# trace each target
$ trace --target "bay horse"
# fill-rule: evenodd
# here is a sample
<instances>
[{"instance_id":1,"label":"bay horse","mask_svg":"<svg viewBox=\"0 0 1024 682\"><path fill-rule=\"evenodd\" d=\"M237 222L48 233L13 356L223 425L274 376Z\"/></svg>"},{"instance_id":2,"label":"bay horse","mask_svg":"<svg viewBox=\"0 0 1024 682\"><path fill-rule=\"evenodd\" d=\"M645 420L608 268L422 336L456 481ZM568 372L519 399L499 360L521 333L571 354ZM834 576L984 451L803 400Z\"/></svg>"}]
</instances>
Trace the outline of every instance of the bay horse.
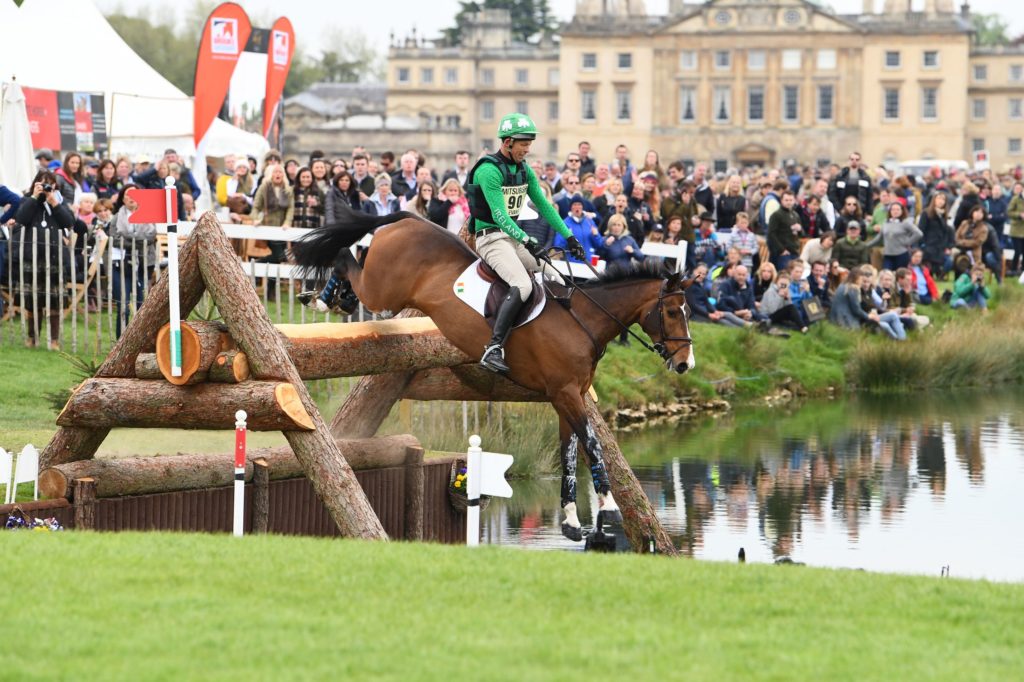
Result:
<instances>
[{"instance_id":1,"label":"bay horse","mask_svg":"<svg viewBox=\"0 0 1024 682\"><path fill-rule=\"evenodd\" d=\"M683 292L694 280L683 280L679 273L666 275L660 263L647 263L626 268L611 268L596 280L578 285L567 308L550 300L536 320L512 331L505 346L510 381L545 395L558 414L562 473L561 504L566 517L562 524L563 535L577 542L583 538L576 507L576 469L578 444L582 444L591 461L591 473L601 512L622 519L611 491L600 442L586 415L584 398L593 380L596 367L610 341L637 321L654 344L637 337L645 347L660 354L667 368L682 374L695 365ZM415 308L431 318L445 337L470 357L478 357L492 334L484 318L455 296L452 284L478 257L460 237L412 213L400 212L385 216L373 216L343 207L343 222L318 228L291 246L294 259L304 271L303 276L323 281L333 270L349 281L353 290L367 309L387 317L407 308ZM372 231L372 244L359 263L349 248Z\"/></svg>"}]
</instances>

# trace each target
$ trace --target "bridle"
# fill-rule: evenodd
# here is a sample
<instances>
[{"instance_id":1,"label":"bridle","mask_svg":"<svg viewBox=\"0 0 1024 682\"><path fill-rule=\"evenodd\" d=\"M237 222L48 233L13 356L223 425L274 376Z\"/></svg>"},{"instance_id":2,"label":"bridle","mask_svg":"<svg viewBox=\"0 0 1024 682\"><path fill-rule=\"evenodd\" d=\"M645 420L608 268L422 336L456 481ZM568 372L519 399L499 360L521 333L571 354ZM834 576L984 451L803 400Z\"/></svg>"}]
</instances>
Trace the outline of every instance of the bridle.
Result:
<instances>
[{"instance_id":1,"label":"bridle","mask_svg":"<svg viewBox=\"0 0 1024 682\"><path fill-rule=\"evenodd\" d=\"M660 341L652 344L631 330L629 325L625 324L581 287L570 284L570 297L572 292L578 292L585 297L623 330L635 339L647 350L656 353L669 365L676 353L685 348L692 348L693 342L691 336L666 336L664 317L665 299L671 296L686 294L683 290L671 291L666 290L667 282L663 282L659 292L657 304L649 310L641 323L642 328L646 326L647 322L653 314L657 313ZM597 354L595 365L604 354L593 335L583 322L569 306L568 310L576 322L580 325L590 338ZM682 345L674 351L669 353L665 341L679 341ZM589 263L584 261L585 265L598 277L597 272ZM554 269L553 263L546 257L542 259ZM686 316L685 308L683 309L684 318Z\"/></svg>"},{"instance_id":2,"label":"bridle","mask_svg":"<svg viewBox=\"0 0 1024 682\"><path fill-rule=\"evenodd\" d=\"M693 343L691 336L667 336L665 328L664 315L665 299L671 296L686 294L683 290L673 291L666 291L666 284L663 282L656 306L650 309L641 324L642 328L653 314L658 313L659 334L661 341L649 346L645 343L645 347L659 354L669 366L674 355L684 348L692 349ZM666 341L674 341L682 343L675 351L669 352L666 345ZM681 306L684 317L687 317L685 307Z\"/></svg>"}]
</instances>

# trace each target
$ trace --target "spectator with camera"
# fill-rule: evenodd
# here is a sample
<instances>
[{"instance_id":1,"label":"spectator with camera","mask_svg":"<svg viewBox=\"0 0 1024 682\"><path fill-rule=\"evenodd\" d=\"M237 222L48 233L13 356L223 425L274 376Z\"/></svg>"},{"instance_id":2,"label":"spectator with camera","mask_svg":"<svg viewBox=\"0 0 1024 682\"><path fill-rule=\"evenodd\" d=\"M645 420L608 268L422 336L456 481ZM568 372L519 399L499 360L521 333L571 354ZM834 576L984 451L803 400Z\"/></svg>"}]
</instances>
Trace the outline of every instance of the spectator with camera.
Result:
<instances>
[{"instance_id":1,"label":"spectator with camera","mask_svg":"<svg viewBox=\"0 0 1024 682\"><path fill-rule=\"evenodd\" d=\"M975 263L970 270L960 275L954 283L952 294L950 301L950 307L955 309L964 308L974 308L987 309L991 293L984 283L985 269L984 265L980 263Z\"/></svg>"},{"instance_id":2,"label":"spectator with camera","mask_svg":"<svg viewBox=\"0 0 1024 682\"><path fill-rule=\"evenodd\" d=\"M17 300L28 319L28 335L25 346L36 347L40 315L46 315L49 323L49 346L51 350L60 350L60 321L64 298L61 286L70 280L70 254L64 242L65 231L73 230L75 219L59 187L56 175L47 171L39 171L17 208L11 232L10 245L13 271L21 273Z\"/></svg>"}]
</instances>

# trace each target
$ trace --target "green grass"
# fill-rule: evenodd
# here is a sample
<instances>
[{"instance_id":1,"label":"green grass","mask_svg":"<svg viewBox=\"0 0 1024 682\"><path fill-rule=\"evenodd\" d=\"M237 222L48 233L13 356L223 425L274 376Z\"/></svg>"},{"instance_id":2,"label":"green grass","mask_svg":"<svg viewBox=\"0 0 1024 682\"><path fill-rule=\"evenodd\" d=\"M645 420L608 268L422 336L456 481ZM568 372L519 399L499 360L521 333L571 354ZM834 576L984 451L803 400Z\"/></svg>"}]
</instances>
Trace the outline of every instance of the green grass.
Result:
<instances>
[{"instance_id":1,"label":"green grass","mask_svg":"<svg viewBox=\"0 0 1024 682\"><path fill-rule=\"evenodd\" d=\"M18 566L46 566L44 580L20 581L1 597L8 637L0 655L0 668L7 679L324 679L423 680L473 679L526 680L604 679L849 680L985 680L1017 678L1024 665L1024 634L1019 627L1024 586L771 565L732 565L631 555L595 555L264 536L236 539L225 536L168 534L8 533L4 545ZM40 633L40 622L61 623L56 631Z\"/></svg>"}]
</instances>

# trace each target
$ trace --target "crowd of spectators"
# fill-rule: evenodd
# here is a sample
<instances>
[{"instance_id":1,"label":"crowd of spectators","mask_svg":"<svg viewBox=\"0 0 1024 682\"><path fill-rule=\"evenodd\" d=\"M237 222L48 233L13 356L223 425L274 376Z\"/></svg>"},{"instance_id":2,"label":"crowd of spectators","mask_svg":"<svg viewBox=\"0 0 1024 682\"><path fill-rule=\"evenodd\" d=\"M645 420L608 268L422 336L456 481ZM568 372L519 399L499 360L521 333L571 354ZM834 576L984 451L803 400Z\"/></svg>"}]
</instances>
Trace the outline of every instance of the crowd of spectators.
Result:
<instances>
[{"instance_id":1,"label":"crowd of spectators","mask_svg":"<svg viewBox=\"0 0 1024 682\"><path fill-rule=\"evenodd\" d=\"M560 163L533 157L529 162L544 192L591 259L624 264L645 258L644 243L687 244L685 267L703 286L692 287L687 299L695 320L738 327L783 328L802 331L826 318L844 327L868 326L897 339L928 323L918 309L941 301L937 282L952 279L945 301L955 307L985 307L990 294L984 279L1020 274L1024 257L1024 203L1020 168L1011 173L948 171L937 166L921 176L899 175L884 167L865 167L859 152L850 153L847 165L746 168L711 174L703 163L688 168L678 160L665 165L653 149L636 164L623 144L607 162L594 158L589 143L583 142ZM90 159L72 151L58 161L48 149L38 151L39 172L30 188L1 188L0 279L10 259L7 246L26 227L56 230L49 258L76 233L79 272L87 265L80 252L105 234L130 239L127 246L111 250L109 257L121 281L113 294L120 311L123 298L138 301L155 264L155 227L128 223L133 208L123 195L129 187L158 188L170 178L179 191L179 213L192 219L196 200L205 192L224 220L266 226L314 228L340 220L341 204L380 216L405 209L458 234L470 216L465 187L473 161L468 151L457 151L449 168L431 167L417 150L373 156L359 146L347 157L331 159L319 150L300 160L271 149L263 158L228 154L219 171L210 169L198 179L172 148L153 163L147 158ZM546 247L562 248L566 242L528 201L518 218L524 230ZM269 241L265 262L282 262L288 257L283 242ZM1004 263L1004 249L1013 253Z\"/></svg>"}]
</instances>

